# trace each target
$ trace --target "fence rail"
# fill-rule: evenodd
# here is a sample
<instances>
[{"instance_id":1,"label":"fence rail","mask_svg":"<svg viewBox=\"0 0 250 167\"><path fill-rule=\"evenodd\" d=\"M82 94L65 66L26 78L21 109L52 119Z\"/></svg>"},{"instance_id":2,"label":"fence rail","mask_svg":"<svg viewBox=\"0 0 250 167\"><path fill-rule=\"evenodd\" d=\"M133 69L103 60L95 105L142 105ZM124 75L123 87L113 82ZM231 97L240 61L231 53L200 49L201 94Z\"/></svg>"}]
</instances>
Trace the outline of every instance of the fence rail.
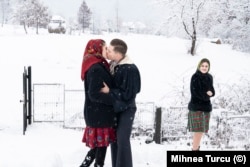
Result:
<instances>
[{"instance_id":1,"label":"fence rail","mask_svg":"<svg viewBox=\"0 0 250 167\"><path fill-rule=\"evenodd\" d=\"M31 67L24 67L23 78L23 99L19 101L23 103L23 133L24 135L28 124L32 123L32 117L34 122L59 122L63 124L64 128L74 128L81 129L85 127L85 124L83 115L84 99L85 101L84 90L66 90L64 84L53 83L55 84L41 83L33 84L33 93L32 95ZM170 106L167 108L157 108L160 114L156 114L156 108L153 102L137 102L137 110L134 121L132 136L144 135L149 136L155 141L159 143L163 141L174 141L184 138L188 139L187 128L186 130L187 115L188 111L186 106ZM206 137L210 139L204 142L210 142L211 144L221 148L223 147L228 148L233 146L235 141L247 150L250 150L250 145L249 141L250 135L250 116L242 115L237 115L236 112L228 111L221 111L219 115L217 110L212 112L209 136ZM217 113L216 116L212 113ZM32 108L33 110L33 116L32 113Z\"/></svg>"},{"instance_id":2,"label":"fence rail","mask_svg":"<svg viewBox=\"0 0 250 167\"><path fill-rule=\"evenodd\" d=\"M48 84L44 83L44 84L38 83L40 84L33 84L33 111L34 115L33 118L34 122L62 122L65 128L84 128L85 124L83 114L84 101L85 99L84 94L84 90L66 90L64 85L56 83L54 84ZM137 111L134 122L134 127L140 126L144 129L148 128L153 129L154 123L154 103L150 102L137 102Z\"/></svg>"}]
</instances>

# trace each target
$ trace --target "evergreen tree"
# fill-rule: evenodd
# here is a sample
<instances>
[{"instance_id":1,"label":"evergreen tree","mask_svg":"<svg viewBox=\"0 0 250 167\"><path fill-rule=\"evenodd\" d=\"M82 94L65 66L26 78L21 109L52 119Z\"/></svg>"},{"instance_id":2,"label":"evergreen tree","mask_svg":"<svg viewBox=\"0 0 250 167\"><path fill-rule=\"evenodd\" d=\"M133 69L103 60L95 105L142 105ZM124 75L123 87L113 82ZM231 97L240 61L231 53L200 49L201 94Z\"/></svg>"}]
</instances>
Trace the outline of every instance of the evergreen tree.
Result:
<instances>
[{"instance_id":1,"label":"evergreen tree","mask_svg":"<svg viewBox=\"0 0 250 167\"><path fill-rule=\"evenodd\" d=\"M89 27L90 26L91 14L92 14L91 11L84 0L81 5L78 12L78 22L83 32L84 32L84 29Z\"/></svg>"}]
</instances>

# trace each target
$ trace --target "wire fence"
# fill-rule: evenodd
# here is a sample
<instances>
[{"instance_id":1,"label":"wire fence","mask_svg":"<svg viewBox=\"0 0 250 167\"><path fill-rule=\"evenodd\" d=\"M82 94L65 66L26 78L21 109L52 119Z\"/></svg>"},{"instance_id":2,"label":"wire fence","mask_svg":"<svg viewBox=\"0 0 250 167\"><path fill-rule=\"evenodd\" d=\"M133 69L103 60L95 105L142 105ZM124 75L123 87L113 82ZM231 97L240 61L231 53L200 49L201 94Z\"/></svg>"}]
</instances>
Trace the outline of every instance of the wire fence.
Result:
<instances>
[{"instance_id":1,"label":"wire fence","mask_svg":"<svg viewBox=\"0 0 250 167\"><path fill-rule=\"evenodd\" d=\"M236 111L231 111L219 109L214 109L211 114L209 132L205 134L204 139L202 141L204 145L211 147L223 149L241 149L250 150L250 114L240 114ZM191 145L192 137L192 133L189 133L187 129L187 120L188 110L186 106L182 107L171 107L163 109L163 113L162 120L163 118L162 130L163 134L162 135L162 140L167 142L178 141L184 139L188 145Z\"/></svg>"},{"instance_id":2,"label":"wire fence","mask_svg":"<svg viewBox=\"0 0 250 167\"><path fill-rule=\"evenodd\" d=\"M61 122L64 128L82 129L85 127L85 123L83 115L84 99L85 101L84 90L65 90L64 84L33 84L33 122ZM250 149L250 145L249 141L250 135L250 116L241 115L237 112L233 112L218 110L212 111L211 122L209 133L205 135L204 143L219 148L228 148L237 146L240 148ZM167 108L163 108L161 121L162 141L173 142L182 139L189 141L191 136L187 133L187 115L188 111L186 106L170 106ZM155 104L152 102L137 102L137 111L135 117L133 126L132 137L141 136L148 136L152 138L154 137L156 120L155 117ZM233 143L238 141L238 144Z\"/></svg>"},{"instance_id":3,"label":"wire fence","mask_svg":"<svg viewBox=\"0 0 250 167\"><path fill-rule=\"evenodd\" d=\"M65 128L73 128L77 129L86 127L83 115L83 110L85 97L84 94L84 90L66 90L64 84L33 84L33 122L62 122ZM154 120L154 103L150 102L137 102L137 111L135 116L134 125L135 130L137 126L140 127L153 129Z\"/></svg>"},{"instance_id":4,"label":"wire fence","mask_svg":"<svg viewBox=\"0 0 250 167\"><path fill-rule=\"evenodd\" d=\"M65 99L65 93L64 89L65 89L63 84L33 84L33 121L36 122L63 122L64 120Z\"/></svg>"}]
</instances>

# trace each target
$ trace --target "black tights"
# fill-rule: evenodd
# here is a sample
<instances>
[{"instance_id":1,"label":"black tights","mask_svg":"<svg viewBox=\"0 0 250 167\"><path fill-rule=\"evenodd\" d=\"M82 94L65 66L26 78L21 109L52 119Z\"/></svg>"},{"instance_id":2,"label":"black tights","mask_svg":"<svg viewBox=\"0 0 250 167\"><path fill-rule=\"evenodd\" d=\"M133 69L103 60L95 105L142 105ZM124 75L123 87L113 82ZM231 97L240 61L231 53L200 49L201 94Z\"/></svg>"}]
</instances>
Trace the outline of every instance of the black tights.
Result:
<instances>
[{"instance_id":1,"label":"black tights","mask_svg":"<svg viewBox=\"0 0 250 167\"><path fill-rule=\"evenodd\" d=\"M94 148L96 149L95 160L95 164L102 165L103 167L106 155L107 147L96 147L98 148Z\"/></svg>"},{"instance_id":2,"label":"black tights","mask_svg":"<svg viewBox=\"0 0 250 167\"><path fill-rule=\"evenodd\" d=\"M105 159L106 155L107 147L97 147L95 148L94 148L90 150L89 151L87 154L87 156L89 156L93 159L95 159L95 164L97 164L101 166L105 165L104 164Z\"/></svg>"}]
</instances>

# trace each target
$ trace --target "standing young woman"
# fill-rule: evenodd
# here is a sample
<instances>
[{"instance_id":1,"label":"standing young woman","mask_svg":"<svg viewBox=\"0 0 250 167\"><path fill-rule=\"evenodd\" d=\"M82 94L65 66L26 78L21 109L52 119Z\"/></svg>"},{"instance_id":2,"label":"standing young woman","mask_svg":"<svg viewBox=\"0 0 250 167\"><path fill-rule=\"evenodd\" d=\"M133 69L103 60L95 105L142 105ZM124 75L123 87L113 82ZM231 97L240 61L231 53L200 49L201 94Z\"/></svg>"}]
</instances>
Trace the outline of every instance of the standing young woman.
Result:
<instances>
[{"instance_id":1,"label":"standing young woman","mask_svg":"<svg viewBox=\"0 0 250 167\"><path fill-rule=\"evenodd\" d=\"M193 133L193 139L192 150L195 151L199 151L200 147L200 144L203 134L208 132L209 127L210 115L210 114L212 110L212 105L210 100L210 96L211 97L215 95L215 91L213 85L213 79L212 75L209 74L210 66L210 61L205 58L200 61L198 65L197 70L192 76L190 86L191 96L191 100L188 105L189 112L188 115L188 130Z\"/></svg>"},{"instance_id":2,"label":"standing young woman","mask_svg":"<svg viewBox=\"0 0 250 167\"><path fill-rule=\"evenodd\" d=\"M115 132L113 128L116 123L116 115L113 108L112 103L112 99L106 94L100 92L100 90L103 86L103 81L112 88L112 77L109 70L109 65L105 58L106 58L107 54L107 49L105 41L100 39L93 39L88 42L85 50L82 65L81 78L84 83L85 93L84 116L86 126L83 137L82 142L86 143L86 146L91 147L80 167L89 167L95 159L94 167L103 167L105 159L106 153L107 148L109 144L115 140Z\"/></svg>"}]
</instances>

